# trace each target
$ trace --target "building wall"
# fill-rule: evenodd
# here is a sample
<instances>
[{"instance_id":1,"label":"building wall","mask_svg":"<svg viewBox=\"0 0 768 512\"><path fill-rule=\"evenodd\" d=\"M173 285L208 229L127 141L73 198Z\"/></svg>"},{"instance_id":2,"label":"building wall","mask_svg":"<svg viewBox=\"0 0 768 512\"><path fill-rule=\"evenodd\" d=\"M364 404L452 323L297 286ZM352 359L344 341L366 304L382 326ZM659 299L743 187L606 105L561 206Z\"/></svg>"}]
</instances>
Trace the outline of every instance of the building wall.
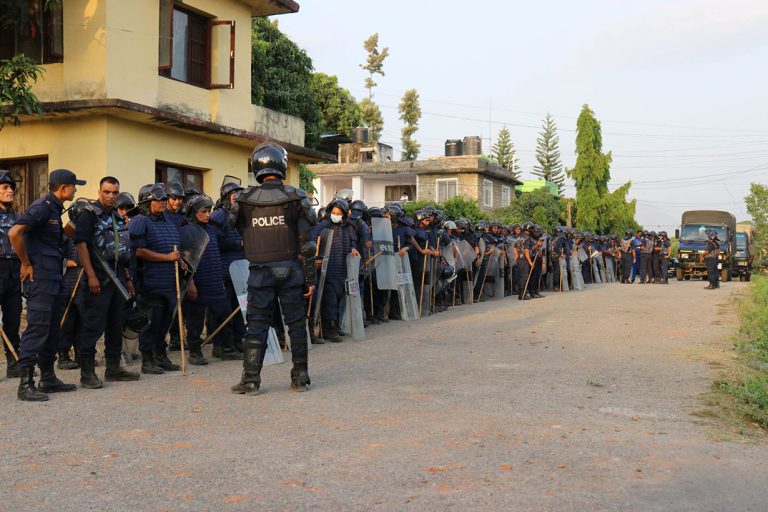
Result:
<instances>
[{"instance_id":1,"label":"building wall","mask_svg":"<svg viewBox=\"0 0 768 512\"><path fill-rule=\"evenodd\" d=\"M510 205L515 199L515 189L514 185L500 180L496 178L489 178L487 175L479 174L477 176L478 197L481 209L488 209L482 203L483 194L484 180L490 180L493 184L493 203L490 209L502 207L502 186L507 186L510 190Z\"/></svg>"},{"instance_id":2,"label":"building wall","mask_svg":"<svg viewBox=\"0 0 768 512\"><path fill-rule=\"evenodd\" d=\"M463 174L419 174L418 185L418 199L422 200L437 201L437 193L436 186L437 180L458 178L457 191L458 195L470 200L478 200L478 173L465 173Z\"/></svg>"}]
</instances>

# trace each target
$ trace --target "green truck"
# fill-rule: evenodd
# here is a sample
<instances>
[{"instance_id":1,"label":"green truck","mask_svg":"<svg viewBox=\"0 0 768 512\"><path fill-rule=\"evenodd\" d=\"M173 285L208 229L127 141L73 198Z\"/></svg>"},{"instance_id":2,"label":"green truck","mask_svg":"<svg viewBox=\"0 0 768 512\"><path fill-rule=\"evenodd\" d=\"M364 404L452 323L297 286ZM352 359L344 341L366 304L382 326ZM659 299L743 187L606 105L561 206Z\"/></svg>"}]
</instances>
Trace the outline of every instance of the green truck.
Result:
<instances>
[{"instance_id":1,"label":"green truck","mask_svg":"<svg viewBox=\"0 0 768 512\"><path fill-rule=\"evenodd\" d=\"M754 240L755 228L750 224L738 224L736 230L736 241L734 259L734 265L733 278L738 277L743 281L750 281L754 257Z\"/></svg>"},{"instance_id":2,"label":"green truck","mask_svg":"<svg viewBox=\"0 0 768 512\"><path fill-rule=\"evenodd\" d=\"M676 236L679 242L678 255L679 264L676 270L676 277L678 281L695 277L706 277L706 266L701 260L707 241L706 230L714 229L720 242L720 252L718 264L722 281L731 281L734 276L736 240L736 220L734 215L726 211L703 210L683 212L681 226L676 232Z\"/></svg>"}]
</instances>

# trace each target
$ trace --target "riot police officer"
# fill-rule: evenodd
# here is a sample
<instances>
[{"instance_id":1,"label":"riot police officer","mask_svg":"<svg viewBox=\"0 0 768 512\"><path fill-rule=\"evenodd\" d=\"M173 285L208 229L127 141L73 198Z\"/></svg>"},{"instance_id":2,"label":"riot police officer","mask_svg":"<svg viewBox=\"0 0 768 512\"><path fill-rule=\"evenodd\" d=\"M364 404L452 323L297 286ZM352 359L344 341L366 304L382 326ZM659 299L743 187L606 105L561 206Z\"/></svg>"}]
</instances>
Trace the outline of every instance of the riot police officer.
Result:
<instances>
[{"instance_id":1,"label":"riot police officer","mask_svg":"<svg viewBox=\"0 0 768 512\"><path fill-rule=\"evenodd\" d=\"M27 305L27 327L20 341L19 365L21 378L17 394L19 401L48 401L47 393L73 391L77 388L74 384L65 384L55 376L54 366L59 340L59 318L57 303L62 283L63 255L63 232L61 221L64 201L71 201L74 197L77 185L84 185L86 181L77 179L75 173L65 169L58 169L49 174L49 193L32 203L9 232L9 238L21 263L20 278L22 283L29 286ZM41 373L39 388L34 383L34 364L39 366Z\"/></svg>"},{"instance_id":2,"label":"riot police officer","mask_svg":"<svg viewBox=\"0 0 768 512\"><path fill-rule=\"evenodd\" d=\"M20 274L20 262L12 246L8 235L10 230L20 216L13 207L16 188L16 183L10 171L6 170L0 170L0 308L2 308L2 318L3 328L17 355L19 350L19 336L20 320L22 309L22 298L19 278ZM10 350L6 345L5 350L7 364L6 373L7 378L16 378L20 377L18 363Z\"/></svg>"},{"instance_id":3,"label":"riot police officer","mask_svg":"<svg viewBox=\"0 0 768 512\"><path fill-rule=\"evenodd\" d=\"M80 337L79 352L82 386L89 389L99 389L104 385L95 372L96 342L104 334L106 364L105 381L134 381L139 379L139 374L125 370L120 365L122 342L123 312L127 295L133 295L132 279L127 270L130 260L130 238L122 217L114 210L119 192L119 180L108 175L100 180L97 200L83 205L76 217L76 231L74 239L78 258L87 279L87 285L81 289L78 305L82 325Z\"/></svg>"},{"instance_id":4,"label":"riot police officer","mask_svg":"<svg viewBox=\"0 0 768 512\"><path fill-rule=\"evenodd\" d=\"M706 289L715 289L719 288L719 274L718 263L720 247L716 231L712 229L706 230L707 242L705 250L700 260L706 265L708 279L710 284Z\"/></svg>"},{"instance_id":5,"label":"riot police officer","mask_svg":"<svg viewBox=\"0 0 768 512\"><path fill-rule=\"evenodd\" d=\"M316 244L309 234L317 220L305 191L283 184L288 164L286 151L279 145L265 142L254 149L251 159L251 171L261 186L249 188L240 193L231 209L236 227L243 237L245 255L250 265L244 368L240 382L231 388L234 393L252 395L258 394L261 383L261 371L267 348L268 330L278 298L290 336L293 367L291 371L291 388L297 391L305 391L310 383L308 368L307 327L303 301L313 293L316 277L315 264Z\"/></svg>"}]
</instances>

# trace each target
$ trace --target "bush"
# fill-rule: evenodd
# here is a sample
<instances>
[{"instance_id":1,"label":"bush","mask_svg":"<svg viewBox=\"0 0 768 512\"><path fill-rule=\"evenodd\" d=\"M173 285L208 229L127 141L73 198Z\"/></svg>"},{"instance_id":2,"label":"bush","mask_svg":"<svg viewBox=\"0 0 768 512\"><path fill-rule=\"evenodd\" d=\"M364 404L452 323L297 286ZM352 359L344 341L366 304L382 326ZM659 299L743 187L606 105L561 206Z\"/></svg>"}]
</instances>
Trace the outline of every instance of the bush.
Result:
<instances>
[{"instance_id":1,"label":"bush","mask_svg":"<svg viewBox=\"0 0 768 512\"><path fill-rule=\"evenodd\" d=\"M477 201L468 200L461 196L456 196L443 203L436 203L427 200L415 201L411 201L403 203L406 215L411 216L418 210L430 205L434 206L438 209L445 211L447 218L453 220L464 217L468 218L473 222L488 218L486 214L482 212Z\"/></svg>"}]
</instances>

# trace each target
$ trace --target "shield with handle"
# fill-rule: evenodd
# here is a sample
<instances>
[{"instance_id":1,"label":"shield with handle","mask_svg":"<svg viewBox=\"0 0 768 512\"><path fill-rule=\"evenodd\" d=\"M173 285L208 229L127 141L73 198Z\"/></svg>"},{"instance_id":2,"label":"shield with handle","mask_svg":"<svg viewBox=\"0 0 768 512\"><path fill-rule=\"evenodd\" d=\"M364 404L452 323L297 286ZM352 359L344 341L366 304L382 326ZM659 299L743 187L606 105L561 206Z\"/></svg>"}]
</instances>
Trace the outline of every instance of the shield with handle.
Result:
<instances>
[{"instance_id":1,"label":"shield with handle","mask_svg":"<svg viewBox=\"0 0 768 512\"><path fill-rule=\"evenodd\" d=\"M494 291L493 300L500 300L504 298L505 277L506 255L505 249L502 247L497 247L498 257L497 273L494 285L495 289Z\"/></svg>"},{"instance_id":2,"label":"shield with handle","mask_svg":"<svg viewBox=\"0 0 768 512\"><path fill-rule=\"evenodd\" d=\"M419 319L418 303L417 301L409 257L407 253L397 257L399 262L399 271L397 275L398 293L401 317L406 321L413 321Z\"/></svg>"},{"instance_id":3,"label":"shield with handle","mask_svg":"<svg viewBox=\"0 0 768 512\"><path fill-rule=\"evenodd\" d=\"M347 278L345 284L346 298L344 311L341 325L342 331L350 333L356 341L361 341L365 339L362 303L359 281L360 267L361 261L361 257L350 253L347 257Z\"/></svg>"},{"instance_id":4,"label":"shield with handle","mask_svg":"<svg viewBox=\"0 0 768 512\"><path fill-rule=\"evenodd\" d=\"M318 327L323 293L326 277L330 254L334 233L333 229L324 229L320 236L320 245L319 254L322 254L322 262L320 270L319 278L317 287L315 291L315 305L313 315L313 326Z\"/></svg>"},{"instance_id":5,"label":"shield with handle","mask_svg":"<svg viewBox=\"0 0 768 512\"><path fill-rule=\"evenodd\" d=\"M376 258L374 266L375 267L377 287L381 290L397 290L397 282L396 278L397 270L393 240L392 226L390 220L385 218L372 218L371 222L372 236L373 240L372 253Z\"/></svg>"},{"instance_id":6,"label":"shield with handle","mask_svg":"<svg viewBox=\"0 0 768 512\"><path fill-rule=\"evenodd\" d=\"M247 309L249 268L249 262L245 259L240 259L232 262L229 267L230 275L238 301L243 318L247 321L246 315ZM264 360L264 366L284 363L282 352L280 348L274 328L270 327L268 332L267 349Z\"/></svg>"}]
</instances>

